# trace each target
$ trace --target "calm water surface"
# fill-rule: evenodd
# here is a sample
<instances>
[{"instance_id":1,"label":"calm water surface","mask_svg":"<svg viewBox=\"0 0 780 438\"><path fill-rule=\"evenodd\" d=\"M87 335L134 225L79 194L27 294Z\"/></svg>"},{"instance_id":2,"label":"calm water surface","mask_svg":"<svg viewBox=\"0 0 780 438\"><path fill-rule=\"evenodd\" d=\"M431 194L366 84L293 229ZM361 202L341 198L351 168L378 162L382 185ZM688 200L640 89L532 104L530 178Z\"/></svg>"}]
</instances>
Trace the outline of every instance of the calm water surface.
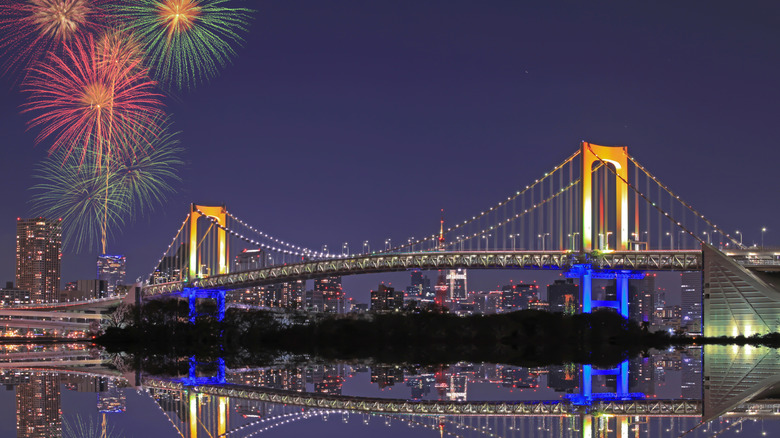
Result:
<instances>
[{"instance_id":1,"label":"calm water surface","mask_svg":"<svg viewBox=\"0 0 780 438\"><path fill-rule=\"evenodd\" d=\"M205 363L182 357L183 373L165 376L130 369L121 358L106 356L86 345L0 346L0 437L251 437L340 437L349 436L396 437L553 437L780 436L780 356L776 349L731 346L661 352L634 359L608 370L575 364L532 368L495 364L461 363L430 367L410 367L357 363L319 363L282 360L274 367L227 368L218 360Z\"/></svg>"}]
</instances>

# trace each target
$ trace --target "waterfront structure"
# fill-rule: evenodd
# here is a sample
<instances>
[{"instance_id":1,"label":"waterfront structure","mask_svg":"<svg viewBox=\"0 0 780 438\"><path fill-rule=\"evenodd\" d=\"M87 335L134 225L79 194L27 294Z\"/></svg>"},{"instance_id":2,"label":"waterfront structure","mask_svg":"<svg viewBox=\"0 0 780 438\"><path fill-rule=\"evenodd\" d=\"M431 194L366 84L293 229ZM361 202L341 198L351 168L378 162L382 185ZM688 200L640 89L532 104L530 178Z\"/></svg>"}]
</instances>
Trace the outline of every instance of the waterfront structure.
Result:
<instances>
[{"instance_id":1,"label":"waterfront structure","mask_svg":"<svg viewBox=\"0 0 780 438\"><path fill-rule=\"evenodd\" d=\"M59 297L61 261L61 238L62 228L61 219L49 219L40 217L29 219L17 219L16 242L16 282L18 289L30 291L30 300L34 303L57 302Z\"/></svg>"},{"instance_id":2,"label":"waterfront structure","mask_svg":"<svg viewBox=\"0 0 780 438\"><path fill-rule=\"evenodd\" d=\"M0 290L0 307L9 306L19 304L30 304L30 291L15 288L13 282L7 282L5 288Z\"/></svg>"},{"instance_id":3,"label":"waterfront structure","mask_svg":"<svg viewBox=\"0 0 780 438\"><path fill-rule=\"evenodd\" d=\"M105 281L107 297L116 295L116 287L125 284L126 270L126 257L123 255L110 255L105 254L97 256L97 279Z\"/></svg>"}]
</instances>

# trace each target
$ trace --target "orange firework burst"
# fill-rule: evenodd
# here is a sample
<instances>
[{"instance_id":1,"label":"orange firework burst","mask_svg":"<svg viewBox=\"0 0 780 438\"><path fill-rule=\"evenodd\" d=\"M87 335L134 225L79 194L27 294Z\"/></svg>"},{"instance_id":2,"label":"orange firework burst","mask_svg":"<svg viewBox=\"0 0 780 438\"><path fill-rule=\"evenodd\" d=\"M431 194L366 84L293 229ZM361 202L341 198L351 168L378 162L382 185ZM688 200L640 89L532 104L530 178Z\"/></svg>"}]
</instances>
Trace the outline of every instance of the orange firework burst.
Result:
<instances>
[{"instance_id":1,"label":"orange firework burst","mask_svg":"<svg viewBox=\"0 0 780 438\"><path fill-rule=\"evenodd\" d=\"M78 30L86 24L91 11L91 6L87 0L40 0L32 2L30 20L36 24L41 34L50 36L56 39L63 41L68 39L74 35Z\"/></svg>"},{"instance_id":2,"label":"orange firework burst","mask_svg":"<svg viewBox=\"0 0 780 438\"><path fill-rule=\"evenodd\" d=\"M195 22L201 14L201 8L198 2L193 0L165 0L159 4L158 9L160 22L165 28L169 40L175 35L185 32L192 28Z\"/></svg>"},{"instance_id":3,"label":"orange firework burst","mask_svg":"<svg viewBox=\"0 0 780 438\"><path fill-rule=\"evenodd\" d=\"M0 0L0 52L2 52L6 71L15 67L26 68L42 58L48 51L57 50L64 43L69 41L78 35L91 34L103 29L106 18L104 7L108 0Z\"/></svg>"},{"instance_id":4,"label":"orange firework burst","mask_svg":"<svg viewBox=\"0 0 780 438\"><path fill-rule=\"evenodd\" d=\"M134 36L123 31L112 29L102 34L96 42L96 48L97 66L101 69L111 69L118 73L132 71L143 68L143 63L144 53L139 42L135 38Z\"/></svg>"},{"instance_id":5,"label":"orange firework burst","mask_svg":"<svg viewBox=\"0 0 780 438\"><path fill-rule=\"evenodd\" d=\"M99 162L104 153L121 155L129 152L110 148L112 135L128 134L149 129L155 118L162 114L159 94L154 91L154 83L140 63L140 55L133 51L131 41L114 35L97 43L90 37L84 40L76 39L65 46L64 57L51 52L45 62L37 63L23 83L23 90L30 94L30 99L22 111L38 113L28 125L42 128L37 138L38 142L50 137L55 138L51 150L66 148L70 153L77 149L83 157L87 156L86 148L95 146L95 157Z\"/></svg>"}]
</instances>

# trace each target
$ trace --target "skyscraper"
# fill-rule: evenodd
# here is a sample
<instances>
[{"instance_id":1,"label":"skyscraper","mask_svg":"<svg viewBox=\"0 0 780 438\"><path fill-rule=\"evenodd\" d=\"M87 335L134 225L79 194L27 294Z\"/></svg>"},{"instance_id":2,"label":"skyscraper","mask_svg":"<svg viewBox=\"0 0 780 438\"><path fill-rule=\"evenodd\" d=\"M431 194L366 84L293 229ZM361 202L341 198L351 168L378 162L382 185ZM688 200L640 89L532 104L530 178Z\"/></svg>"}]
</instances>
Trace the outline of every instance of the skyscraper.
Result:
<instances>
[{"instance_id":1,"label":"skyscraper","mask_svg":"<svg viewBox=\"0 0 780 438\"><path fill-rule=\"evenodd\" d=\"M98 280L105 281L107 294L111 296L115 295L116 286L124 284L126 273L126 258L122 255L108 255L104 254L97 257L97 276Z\"/></svg>"},{"instance_id":2,"label":"skyscraper","mask_svg":"<svg viewBox=\"0 0 780 438\"><path fill-rule=\"evenodd\" d=\"M456 270L448 270L447 279L449 283L449 297L451 301L465 299L467 296L467 271L461 267Z\"/></svg>"},{"instance_id":3,"label":"skyscraper","mask_svg":"<svg viewBox=\"0 0 780 438\"><path fill-rule=\"evenodd\" d=\"M323 298L324 306L323 310L327 313L345 313L345 305L344 294L341 282L341 277L325 277L314 281L314 290L321 293Z\"/></svg>"},{"instance_id":4,"label":"skyscraper","mask_svg":"<svg viewBox=\"0 0 780 438\"><path fill-rule=\"evenodd\" d=\"M17 257L16 272L17 288L30 291L30 298L32 303L57 302L60 285L61 245L61 219L52 220L44 218L34 218L32 219L17 219L16 253Z\"/></svg>"}]
</instances>

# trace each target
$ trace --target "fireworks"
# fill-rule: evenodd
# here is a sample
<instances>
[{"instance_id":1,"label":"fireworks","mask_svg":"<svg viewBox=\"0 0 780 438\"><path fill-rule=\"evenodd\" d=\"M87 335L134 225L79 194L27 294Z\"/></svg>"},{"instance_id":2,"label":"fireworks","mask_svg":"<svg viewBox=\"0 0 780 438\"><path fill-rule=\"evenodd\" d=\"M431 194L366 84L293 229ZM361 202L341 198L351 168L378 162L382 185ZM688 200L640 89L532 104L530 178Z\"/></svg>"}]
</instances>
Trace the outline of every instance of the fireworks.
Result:
<instances>
[{"instance_id":1,"label":"fireworks","mask_svg":"<svg viewBox=\"0 0 780 438\"><path fill-rule=\"evenodd\" d=\"M106 426L105 412L102 419L102 423L89 416L83 417L78 414L70 418L63 421L63 427L62 436L66 438L118 438L124 435L115 430L113 426Z\"/></svg>"},{"instance_id":2,"label":"fireworks","mask_svg":"<svg viewBox=\"0 0 780 438\"><path fill-rule=\"evenodd\" d=\"M64 43L79 35L95 33L103 28L106 17L104 9L105 0L0 0L0 51L5 52L5 71L11 70L15 67L26 68L42 58L45 54L58 48Z\"/></svg>"},{"instance_id":3,"label":"fireworks","mask_svg":"<svg viewBox=\"0 0 780 438\"><path fill-rule=\"evenodd\" d=\"M134 216L141 216L157 205L163 205L168 195L174 192L171 183L181 181L177 171L184 164L180 157L184 152L176 138L177 132L172 132L170 121L166 119L153 124L154 129L146 132L142 135L134 134L126 136L120 139L127 149L132 149L135 153L126 156L115 162L111 172L116 173L117 182L127 194Z\"/></svg>"},{"instance_id":4,"label":"fireworks","mask_svg":"<svg viewBox=\"0 0 780 438\"><path fill-rule=\"evenodd\" d=\"M112 137L145 130L154 118L161 114L159 95L154 90L155 83L147 77L147 71L140 64L140 59L132 48L132 41L120 38L118 33L104 37L101 44L96 44L91 36L84 40L76 39L65 46L63 57L50 52L45 62L37 63L23 83L23 90L30 94L30 99L22 111L38 113L30 122L29 127L41 127L37 142L49 137L55 138L50 151L64 148L71 152L78 148L82 159L87 155L87 145L94 147L94 158L99 162L104 153L112 154ZM114 148L114 152L120 156L130 151Z\"/></svg>"},{"instance_id":5,"label":"fireworks","mask_svg":"<svg viewBox=\"0 0 780 438\"><path fill-rule=\"evenodd\" d=\"M225 66L235 54L232 44L242 43L242 39L239 33L245 31L250 19L251 9L227 7L228 0L136 0L124 2L121 6L113 7L128 30L137 34L145 49L153 76L162 83L180 88L186 88L215 76L218 69Z\"/></svg>"},{"instance_id":6,"label":"fireworks","mask_svg":"<svg viewBox=\"0 0 780 438\"><path fill-rule=\"evenodd\" d=\"M38 167L34 177L42 182L32 187L33 195L31 200L34 214L49 217L59 217L63 219L63 244L76 252L93 248L101 241L104 224L109 233L124 225L131 212L130 200L116 175L109 175L107 187L107 176L100 173L99 163L91 156L95 152L87 152L87 158L82 165L77 154L69 154L63 149L47 157Z\"/></svg>"},{"instance_id":7,"label":"fireworks","mask_svg":"<svg viewBox=\"0 0 780 438\"><path fill-rule=\"evenodd\" d=\"M116 138L116 142L133 153L110 163L107 167L94 158L94 149L88 148L87 157L82 161L77 154L68 154L66 150L59 150L42 162L34 176L42 182L32 187L33 193L32 201L35 215L63 218L63 244L76 252L95 248L98 243L105 245L104 238L117 234L123 227L165 201L166 197L174 192L171 184L180 181L177 171L183 163L180 156L183 152L167 119L154 124L155 128L146 135L124 135Z\"/></svg>"}]
</instances>

